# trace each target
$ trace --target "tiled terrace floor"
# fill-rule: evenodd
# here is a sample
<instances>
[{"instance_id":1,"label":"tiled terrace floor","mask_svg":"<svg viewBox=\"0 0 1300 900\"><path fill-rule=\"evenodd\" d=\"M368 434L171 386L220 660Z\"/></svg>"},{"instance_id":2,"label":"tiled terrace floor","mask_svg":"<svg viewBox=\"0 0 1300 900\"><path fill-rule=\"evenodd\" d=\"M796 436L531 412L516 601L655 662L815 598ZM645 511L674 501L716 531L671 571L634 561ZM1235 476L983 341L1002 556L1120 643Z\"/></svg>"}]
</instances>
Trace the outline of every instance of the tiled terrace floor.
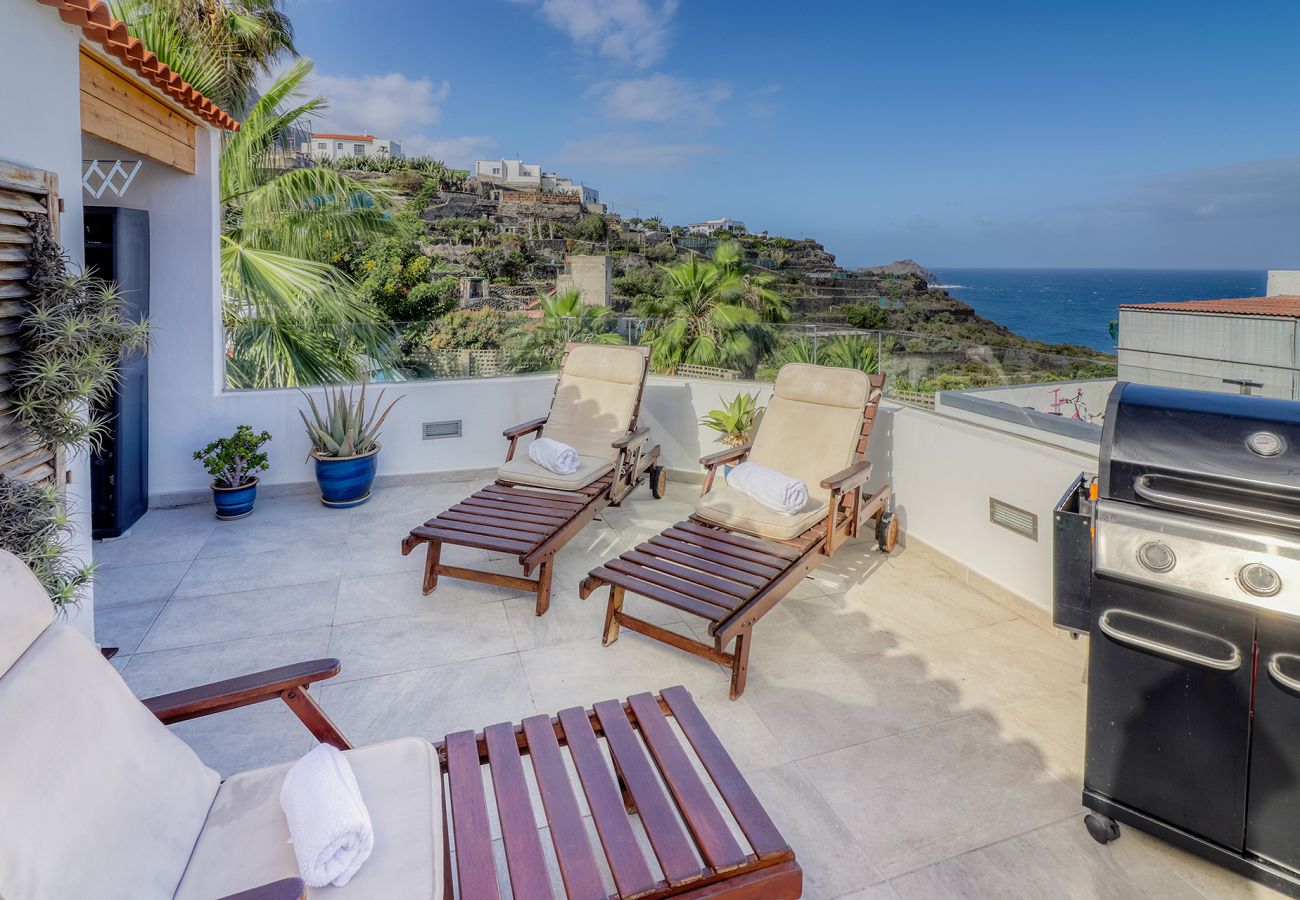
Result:
<instances>
[{"instance_id":1,"label":"tiled terrace floor","mask_svg":"<svg viewBox=\"0 0 1300 900\"><path fill-rule=\"evenodd\" d=\"M415 734L436 740L446 733L680 683L688 686L788 837L806 871L806 897L886 900L945 897L1200 898L1275 896L1270 892L1126 827L1123 839L1102 849L1085 834L1080 805L1084 726L1083 646L1028 622L948 572L941 559L917 547L885 557L868 544L847 546L757 626L747 694L728 702L726 675L714 665L625 631L614 647L599 644L604 594L578 601L575 584L590 568L687 515L695 489L677 484L661 502L644 491L587 528L558 559L553 608L538 620L531 597L445 578L430 598L419 593L419 557L402 558L397 544L408 530L478 486L450 483L384 489L366 507L329 511L308 495L261 499L249 520L218 524L207 506L151 511L125 539L97 544L96 620L100 642L122 647L115 664L138 695L146 696L302 659L337 655L343 674L319 688L321 703L355 744ZM222 774L295 758L312 740L282 704L265 704L179 725L175 730ZM628 604L672 629L688 630L682 616L629 598ZM443 559L488 562L486 552L448 548ZM517 572L509 559L489 563Z\"/></svg>"}]
</instances>

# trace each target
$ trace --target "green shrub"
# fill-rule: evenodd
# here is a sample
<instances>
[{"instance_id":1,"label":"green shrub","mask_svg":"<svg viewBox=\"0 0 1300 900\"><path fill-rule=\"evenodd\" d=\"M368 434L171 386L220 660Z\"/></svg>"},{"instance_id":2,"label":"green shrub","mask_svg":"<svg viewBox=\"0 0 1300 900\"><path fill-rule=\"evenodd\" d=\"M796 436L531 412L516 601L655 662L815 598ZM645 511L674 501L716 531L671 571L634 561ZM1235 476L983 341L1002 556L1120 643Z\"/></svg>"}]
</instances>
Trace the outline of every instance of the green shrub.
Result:
<instances>
[{"instance_id":1,"label":"green shrub","mask_svg":"<svg viewBox=\"0 0 1300 900\"><path fill-rule=\"evenodd\" d=\"M868 330L880 330L886 327L888 320L886 312L878 305L848 305L843 307L846 321L855 327Z\"/></svg>"}]
</instances>

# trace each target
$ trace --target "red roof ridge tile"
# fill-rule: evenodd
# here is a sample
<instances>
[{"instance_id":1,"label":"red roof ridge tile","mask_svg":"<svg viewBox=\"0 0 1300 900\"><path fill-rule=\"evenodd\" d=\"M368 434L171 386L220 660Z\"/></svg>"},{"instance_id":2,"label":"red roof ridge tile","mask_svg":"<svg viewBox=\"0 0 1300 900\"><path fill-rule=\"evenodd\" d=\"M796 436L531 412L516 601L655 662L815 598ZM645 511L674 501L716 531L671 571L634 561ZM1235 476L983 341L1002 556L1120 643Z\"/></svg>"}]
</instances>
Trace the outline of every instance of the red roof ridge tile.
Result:
<instances>
[{"instance_id":1,"label":"red roof ridge tile","mask_svg":"<svg viewBox=\"0 0 1300 900\"><path fill-rule=\"evenodd\" d=\"M171 97L175 102L211 124L224 129L234 131L240 128L239 122L190 85L178 74L163 63L136 38L130 36L124 22L114 19L108 6L100 0L37 0L43 4L57 9L63 21L81 28L87 39L99 44L106 50Z\"/></svg>"},{"instance_id":2,"label":"red roof ridge tile","mask_svg":"<svg viewBox=\"0 0 1300 900\"><path fill-rule=\"evenodd\" d=\"M375 135L365 134L327 133L312 133L311 138L321 138L360 141L372 141L376 140Z\"/></svg>"},{"instance_id":3,"label":"red roof ridge tile","mask_svg":"<svg viewBox=\"0 0 1300 900\"><path fill-rule=\"evenodd\" d=\"M1272 295L1272 296L1164 302L1120 304L1120 309L1200 313L1210 313L1291 318L1300 318L1300 295Z\"/></svg>"}]
</instances>

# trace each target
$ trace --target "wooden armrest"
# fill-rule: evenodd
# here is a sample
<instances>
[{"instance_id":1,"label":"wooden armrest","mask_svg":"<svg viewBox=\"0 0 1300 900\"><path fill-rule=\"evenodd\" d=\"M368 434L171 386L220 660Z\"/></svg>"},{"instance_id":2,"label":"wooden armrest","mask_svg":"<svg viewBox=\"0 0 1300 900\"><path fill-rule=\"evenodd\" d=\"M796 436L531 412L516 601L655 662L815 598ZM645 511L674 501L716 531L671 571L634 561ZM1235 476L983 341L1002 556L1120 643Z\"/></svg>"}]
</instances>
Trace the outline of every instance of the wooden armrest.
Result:
<instances>
[{"instance_id":1,"label":"wooden armrest","mask_svg":"<svg viewBox=\"0 0 1300 900\"><path fill-rule=\"evenodd\" d=\"M547 422L548 416L545 416L516 425L503 431L503 436L510 439L516 439L532 432L539 431Z\"/></svg>"},{"instance_id":2,"label":"wooden armrest","mask_svg":"<svg viewBox=\"0 0 1300 900\"><path fill-rule=\"evenodd\" d=\"M872 464L866 461L860 461L821 481L821 487L835 491L848 491L863 484L870 479Z\"/></svg>"},{"instance_id":3,"label":"wooden armrest","mask_svg":"<svg viewBox=\"0 0 1300 900\"><path fill-rule=\"evenodd\" d=\"M624 449L637 446L647 441L650 436L650 428L647 426L643 426L629 433L612 443L612 447L616 449Z\"/></svg>"},{"instance_id":4,"label":"wooden armrest","mask_svg":"<svg viewBox=\"0 0 1300 900\"><path fill-rule=\"evenodd\" d=\"M144 700L144 705L164 724L171 724L280 697L285 692L333 677L340 671L341 665L337 658L326 658L281 667L162 695Z\"/></svg>"},{"instance_id":5,"label":"wooden armrest","mask_svg":"<svg viewBox=\"0 0 1300 900\"><path fill-rule=\"evenodd\" d=\"M302 900L306 894L305 883L299 878L288 878L246 890L221 898L221 900Z\"/></svg>"},{"instance_id":6,"label":"wooden armrest","mask_svg":"<svg viewBox=\"0 0 1300 900\"><path fill-rule=\"evenodd\" d=\"M718 465L734 461L742 458L748 454L753 444L745 444L703 457L699 460L700 464L708 468L712 468Z\"/></svg>"}]
</instances>

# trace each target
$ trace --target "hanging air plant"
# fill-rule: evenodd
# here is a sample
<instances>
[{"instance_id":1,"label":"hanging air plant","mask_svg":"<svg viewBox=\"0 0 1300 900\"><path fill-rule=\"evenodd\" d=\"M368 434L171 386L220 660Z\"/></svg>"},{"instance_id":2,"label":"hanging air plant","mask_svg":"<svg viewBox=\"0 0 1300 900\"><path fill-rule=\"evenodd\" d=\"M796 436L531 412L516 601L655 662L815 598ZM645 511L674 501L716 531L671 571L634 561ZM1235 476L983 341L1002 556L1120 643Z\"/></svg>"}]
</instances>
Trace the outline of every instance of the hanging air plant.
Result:
<instances>
[{"instance_id":1,"label":"hanging air plant","mask_svg":"<svg viewBox=\"0 0 1300 900\"><path fill-rule=\"evenodd\" d=\"M116 286L88 274L73 274L65 253L52 236L47 216L33 214L30 218L34 237L28 253L31 267L29 309L18 335L19 348L10 391L15 422L44 443L71 450L87 445L98 446L108 423L96 409L111 396L119 380L119 364L126 355L147 348L148 323L131 321Z\"/></svg>"},{"instance_id":2,"label":"hanging air plant","mask_svg":"<svg viewBox=\"0 0 1300 900\"><path fill-rule=\"evenodd\" d=\"M67 552L73 530L55 484L32 484L0 477L0 547L10 551L30 568L48 592L55 607L62 611L80 601L83 590L93 578L94 566L81 564Z\"/></svg>"}]
</instances>

